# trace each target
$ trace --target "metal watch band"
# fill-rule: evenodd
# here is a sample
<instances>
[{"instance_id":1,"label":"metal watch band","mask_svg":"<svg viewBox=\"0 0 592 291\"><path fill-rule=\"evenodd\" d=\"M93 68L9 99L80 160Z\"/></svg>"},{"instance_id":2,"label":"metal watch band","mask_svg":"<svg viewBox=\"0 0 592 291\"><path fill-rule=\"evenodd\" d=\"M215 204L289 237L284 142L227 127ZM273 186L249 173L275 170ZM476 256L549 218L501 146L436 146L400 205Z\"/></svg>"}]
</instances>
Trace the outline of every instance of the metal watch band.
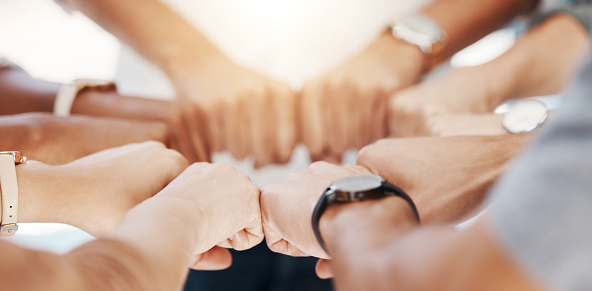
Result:
<instances>
[{"instance_id":1,"label":"metal watch band","mask_svg":"<svg viewBox=\"0 0 592 291\"><path fill-rule=\"evenodd\" d=\"M22 163L26 161L26 157L22 156L19 152L0 152L0 179L1 207L2 211L0 223L0 236L11 236L15 234L18 229L17 223L18 215L18 186L16 174L16 169L15 165Z\"/></svg>"},{"instance_id":2,"label":"metal watch band","mask_svg":"<svg viewBox=\"0 0 592 291\"><path fill-rule=\"evenodd\" d=\"M318 242L325 252L329 253L328 252L325 244L320 233L319 225L320 219L325 210L328 206L327 196L328 192L332 190L329 186L323 193L321 197L315 207L313 212L312 219L312 225L313 231ZM384 180L382 187L384 190L384 197L393 196L397 196L402 198L410 205L411 209L414 213L414 215L419 223L420 218L419 214L415 205L411 198L400 188Z\"/></svg>"}]
</instances>

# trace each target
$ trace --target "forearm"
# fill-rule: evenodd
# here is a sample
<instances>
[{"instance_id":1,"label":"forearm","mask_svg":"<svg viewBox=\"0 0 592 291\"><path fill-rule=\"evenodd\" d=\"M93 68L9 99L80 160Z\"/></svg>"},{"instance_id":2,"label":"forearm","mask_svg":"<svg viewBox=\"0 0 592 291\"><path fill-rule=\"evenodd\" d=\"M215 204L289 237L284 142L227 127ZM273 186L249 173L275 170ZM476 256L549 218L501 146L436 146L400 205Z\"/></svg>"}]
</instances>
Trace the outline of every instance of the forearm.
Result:
<instances>
[{"instance_id":1,"label":"forearm","mask_svg":"<svg viewBox=\"0 0 592 291\"><path fill-rule=\"evenodd\" d=\"M537 0L530 0L526 1L516 0L489 0L483 1L461 0L437 0L424 8L422 12L436 21L441 28L448 34L448 40L443 49L434 56L437 62L444 61L463 48L476 41L507 23L514 17L522 13L526 13L535 7Z\"/></svg>"},{"instance_id":2,"label":"forearm","mask_svg":"<svg viewBox=\"0 0 592 291\"><path fill-rule=\"evenodd\" d=\"M487 223L481 222L467 229L459 230L443 227L415 228L409 219L393 217L393 212L404 212L404 203L380 200L371 208L358 205L329 208L321 221L321 231L332 259L336 290L523 290L537 290L534 286L501 249Z\"/></svg>"},{"instance_id":3,"label":"forearm","mask_svg":"<svg viewBox=\"0 0 592 291\"><path fill-rule=\"evenodd\" d=\"M188 61L201 61L207 56L222 56L218 49L202 34L183 18L164 4L157 0L132 0L128 1L108 0L91 1L87 0L69 0L81 11L104 28L132 47L168 73L175 70L175 66Z\"/></svg>"},{"instance_id":4,"label":"forearm","mask_svg":"<svg viewBox=\"0 0 592 291\"><path fill-rule=\"evenodd\" d=\"M59 84L35 79L30 76L24 71L17 69L0 69L0 115L14 114L28 112L51 112L53 109L53 105L55 98L60 86Z\"/></svg>"},{"instance_id":5,"label":"forearm","mask_svg":"<svg viewBox=\"0 0 592 291\"><path fill-rule=\"evenodd\" d=\"M194 210L199 209L192 200L172 196L164 197L158 195L151 199L147 200L130 211L124 218L122 222L114 232L112 238L121 240L133 246L145 255L155 269L153 271L159 275L156 279L164 286L168 286L167 290L180 290L188 269L191 264L191 259L200 227L204 222L200 212Z\"/></svg>"},{"instance_id":6,"label":"forearm","mask_svg":"<svg viewBox=\"0 0 592 291\"><path fill-rule=\"evenodd\" d=\"M515 48L499 59L508 68L512 62L521 66L517 70L515 67L513 75L518 76L515 80L520 81L515 85L513 93L507 97L525 97L555 94L561 92L573 78L583 62L589 56L590 50L589 36L586 31L576 19L568 14L558 14L536 26L516 43Z\"/></svg>"}]
</instances>

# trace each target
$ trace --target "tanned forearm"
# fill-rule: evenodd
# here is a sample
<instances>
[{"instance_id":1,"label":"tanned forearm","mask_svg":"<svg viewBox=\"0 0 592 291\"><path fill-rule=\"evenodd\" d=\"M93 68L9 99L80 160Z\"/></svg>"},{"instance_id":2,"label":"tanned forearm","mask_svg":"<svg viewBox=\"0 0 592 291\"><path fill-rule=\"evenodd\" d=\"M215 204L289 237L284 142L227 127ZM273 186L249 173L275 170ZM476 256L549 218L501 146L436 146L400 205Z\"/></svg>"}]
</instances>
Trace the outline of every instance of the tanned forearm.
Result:
<instances>
[{"instance_id":1,"label":"tanned forearm","mask_svg":"<svg viewBox=\"0 0 592 291\"><path fill-rule=\"evenodd\" d=\"M445 227L432 227L418 228L406 202L399 198L388 198L380 200L330 207L322 217L320 227L330 255L336 290L529 290L539 290L511 260L498 243L490 225L485 219L468 228L461 230Z\"/></svg>"},{"instance_id":2,"label":"tanned forearm","mask_svg":"<svg viewBox=\"0 0 592 291\"><path fill-rule=\"evenodd\" d=\"M218 49L201 33L182 17L158 0L130 0L126 1L110 0L68 0L78 9L114 35L170 74L180 62L200 60L205 57L222 56Z\"/></svg>"},{"instance_id":3,"label":"tanned forearm","mask_svg":"<svg viewBox=\"0 0 592 291\"><path fill-rule=\"evenodd\" d=\"M14 114L28 112L51 112L53 109L53 105L55 98L60 86L59 84L35 79L30 76L24 71L20 69L14 69L0 69L0 115Z\"/></svg>"},{"instance_id":4,"label":"tanned forearm","mask_svg":"<svg viewBox=\"0 0 592 291\"><path fill-rule=\"evenodd\" d=\"M461 0L437 0L424 8L422 12L433 19L448 35L448 41L442 49L434 56L437 62L444 61L463 48L476 41L507 23L514 17L522 13L525 13L533 9L538 0L487 0L483 1Z\"/></svg>"},{"instance_id":5,"label":"tanned forearm","mask_svg":"<svg viewBox=\"0 0 592 291\"><path fill-rule=\"evenodd\" d=\"M517 43L514 49L507 54L514 54L508 57L505 63L512 62L517 63L521 58L523 63L519 70L515 70L514 75L523 76L510 97L524 97L556 94L562 91L578 71L582 63L588 58L590 51L590 38L583 26L572 16L568 14L557 14L535 27L521 39Z\"/></svg>"}]
</instances>

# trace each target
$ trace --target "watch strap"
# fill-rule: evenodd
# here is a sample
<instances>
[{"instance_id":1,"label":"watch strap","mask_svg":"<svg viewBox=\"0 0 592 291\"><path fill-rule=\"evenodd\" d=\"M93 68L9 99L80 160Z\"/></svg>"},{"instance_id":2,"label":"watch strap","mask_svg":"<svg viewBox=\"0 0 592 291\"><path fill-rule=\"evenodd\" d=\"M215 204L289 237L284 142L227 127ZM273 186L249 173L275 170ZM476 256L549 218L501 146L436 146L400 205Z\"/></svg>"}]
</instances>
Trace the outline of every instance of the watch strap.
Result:
<instances>
[{"instance_id":1,"label":"watch strap","mask_svg":"<svg viewBox=\"0 0 592 291\"><path fill-rule=\"evenodd\" d=\"M325 210L329 205L327 197L333 189L329 186L323 193L321 197L315 207L313 211L312 220L312 226L314 234L319 244L323 249L324 251L328 253L326 246L322 237L320 231L319 225L320 219ZM385 195L383 197L393 196L397 196L403 199L408 203L416 218L420 223L420 218L419 213L412 199L403 190L396 186L384 180L382 186Z\"/></svg>"},{"instance_id":2,"label":"watch strap","mask_svg":"<svg viewBox=\"0 0 592 291\"><path fill-rule=\"evenodd\" d=\"M383 183L383 187L387 192L392 193L393 196L397 196L403 199L408 203L416 218L419 223L420 221L420 216L415 204L408 194L398 187L390 183L385 180Z\"/></svg>"},{"instance_id":3,"label":"watch strap","mask_svg":"<svg viewBox=\"0 0 592 291\"><path fill-rule=\"evenodd\" d=\"M72 107L75 100L80 93L85 90L90 90L92 89L100 91L105 91L116 90L116 86L115 83L101 80L91 79L77 79L69 84L65 84L61 87L56 96L54 103L54 115L59 116L66 117L71 114Z\"/></svg>"},{"instance_id":4,"label":"watch strap","mask_svg":"<svg viewBox=\"0 0 592 291\"><path fill-rule=\"evenodd\" d=\"M322 195L315 207L313 212L312 219L312 225L313 231L318 242L324 251L328 253L324 241L321 236L319 226L320 219L325 210L328 206L327 193L333 189L327 188Z\"/></svg>"},{"instance_id":5,"label":"watch strap","mask_svg":"<svg viewBox=\"0 0 592 291\"><path fill-rule=\"evenodd\" d=\"M59 116L66 117L71 114L71 109L75 99L77 96L79 91L79 87L74 83L70 83L72 84L67 84L63 85L58 92L54 104L54 115Z\"/></svg>"},{"instance_id":6,"label":"watch strap","mask_svg":"<svg viewBox=\"0 0 592 291\"><path fill-rule=\"evenodd\" d=\"M0 223L0 236L13 236L18 229L17 223L18 213L18 186L16 174L16 169L15 165L23 161L18 153L18 157L15 152L0 152L0 175L1 207L2 211Z\"/></svg>"}]
</instances>

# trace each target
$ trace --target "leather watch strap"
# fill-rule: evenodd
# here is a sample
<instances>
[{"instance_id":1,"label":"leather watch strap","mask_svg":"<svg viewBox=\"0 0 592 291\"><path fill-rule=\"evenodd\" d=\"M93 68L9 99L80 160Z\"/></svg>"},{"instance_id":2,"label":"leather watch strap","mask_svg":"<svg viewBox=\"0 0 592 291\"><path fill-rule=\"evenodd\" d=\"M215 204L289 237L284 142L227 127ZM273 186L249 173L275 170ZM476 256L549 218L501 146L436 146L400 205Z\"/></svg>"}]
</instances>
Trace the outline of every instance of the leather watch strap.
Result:
<instances>
[{"instance_id":1,"label":"leather watch strap","mask_svg":"<svg viewBox=\"0 0 592 291\"><path fill-rule=\"evenodd\" d=\"M386 181L383 182L383 187L386 192L390 192L393 196L397 196L403 199L408 203L416 218L418 222L420 222L420 218L419 213L413 201L408 195L407 193L406 193L398 187Z\"/></svg>"},{"instance_id":2,"label":"leather watch strap","mask_svg":"<svg viewBox=\"0 0 592 291\"><path fill-rule=\"evenodd\" d=\"M312 225L313 231L318 242L323 249L328 253L326 246L320 232L319 225L320 220L322 215L329 204L327 197L332 194L333 188L328 187L324 192L315 207L313 212L312 219ZM420 221L419 213L413 201L403 190L396 186L386 181L382 181L382 188L384 195L383 197L393 196L397 196L405 200L409 205L414 214L415 218Z\"/></svg>"},{"instance_id":3,"label":"leather watch strap","mask_svg":"<svg viewBox=\"0 0 592 291\"><path fill-rule=\"evenodd\" d=\"M313 231L318 242L322 248L326 253L327 251L326 246L321 236L319 226L320 219L328 205L327 192L332 190L331 188L327 188L322 195L315 207L313 212L312 219L312 225Z\"/></svg>"},{"instance_id":4,"label":"leather watch strap","mask_svg":"<svg viewBox=\"0 0 592 291\"><path fill-rule=\"evenodd\" d=\"M93 79L75 79L72 83L63 85L58 92L55 99L54 104L54 115L59 116L66 117L70 115L75 100L80 93L86 90L90 90L107 91L116 90L116 86L115 83L103 80Z\"/></svg>"},{"instance_id":5,"label":"leather watch strap","mask_svg":"<svg viewBox=\"0 0 592 291\"><path fill-rule=\"evenodd\" d=\"M0 223L0 236L11 236L15 234L18 228L17 224L18 212L18 188L15 165L25 161L25 159L17 152L0 152L0 180L1 202L1 207L2 211Z\"/></svg>"}]
</instances>

